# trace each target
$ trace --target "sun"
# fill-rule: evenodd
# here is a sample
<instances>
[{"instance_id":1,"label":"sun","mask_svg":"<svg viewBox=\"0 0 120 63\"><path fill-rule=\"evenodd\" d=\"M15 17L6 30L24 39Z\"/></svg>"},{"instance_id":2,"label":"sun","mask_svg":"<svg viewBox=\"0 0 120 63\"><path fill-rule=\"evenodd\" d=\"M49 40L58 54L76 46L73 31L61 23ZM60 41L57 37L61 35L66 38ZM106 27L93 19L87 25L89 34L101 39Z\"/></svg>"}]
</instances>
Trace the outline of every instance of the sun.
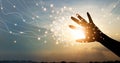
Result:
<instances>
[{"instance_id":1,"label":"sun","mask_svg":"<svg viewBox=\"0 0 120 63\"><path fill-rule=\"evenodd\" d=\"M70 32L74 40L81 39L85 39L85 35L83 30L81 29L71 29L71 31Z\"/></svg>"},{"instance_id":2,"label":"sun","mask_svg":"<svg viewBox=\"0 0 120 63\"><path fill-rule=\"evenodd\" d=\"M75 41L79 39L85 39L85 34L82 26L78 25L78 24L71 20L70 16L74 14L74 12L68 9L65 9L65 11L61 13L57 16L54 17L54 19L50 25L50 29L52 33L52 37L56 40L56 44L58 44L62 43L66 45L67 44L74 44L79 43ZM72 29L68 26L70 25L72 25L77 26L73 29Z\"/></svg>"},{"instance_id":3,"label":"sun","mask_svg":"<svg viewBox=\"0 0 120 63\"><path fill-rule=\"evenodd\" d=\"M66 16L59 18L54 21L53 22L51 26L51 32L53 33L52 36L56 41L57 43L56 44L64 43L65 44L75 44L79 42L76 42L76 40L81 39L85 39L85 35L83 27L72 21L71 20L69 17L64 17ZM73 29L68 26L71 25L73 25L77 27L73 27Z\"/></svg>"}]
</instances>

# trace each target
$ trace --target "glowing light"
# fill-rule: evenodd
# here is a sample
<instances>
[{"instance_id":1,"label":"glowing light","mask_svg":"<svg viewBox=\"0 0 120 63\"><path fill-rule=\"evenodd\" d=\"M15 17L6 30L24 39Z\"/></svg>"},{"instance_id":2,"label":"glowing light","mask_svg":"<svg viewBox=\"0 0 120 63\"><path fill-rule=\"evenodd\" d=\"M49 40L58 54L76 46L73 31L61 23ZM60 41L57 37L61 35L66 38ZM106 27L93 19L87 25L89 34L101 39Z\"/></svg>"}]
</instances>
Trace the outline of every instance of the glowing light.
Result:
<instances>
[{"instance_id":1,"label":"glowing light","mask_svg":"<svg viewBox=\"0 0 120 63\"><path fill-rule=\"evenodd\" d=\"M46 34L49 32L45 31L45 35Z\"/></svg>"},{"instance_id":2,"label":"glowing light","mask_svg":"<svg viewBox=\"0 0 120 63\"><path fill-rule=\"evenodd\" d=\"M57 44L59 44L58 40L56 43Z\"/></svg>"},{"instance_id":3,"label":"glowing light","mask_svg":"<svg viewBox=\"0 0 120 63\"><path fill-rule=\"evenodd\" d=\"M83 32L82 26L80 26L74 22L72 20L71 22L70 15L71 15L73 14L70 14L74 12L70 10L73 10L73 8L64 6L65 7L61 8L61 11L55 11L57 15L60 15L58 16L51 15L54 17L54 21L53 21L51 25L50 23L50 28L51 32L53 32L52 38L53 37L56 41L56 45L60 43L63 43L68 44L72 46L79 43L76 42L77 39L84 39L85 37L84 30ZM77 27L73 29L69 28L69 25L74 25ZM66 10L64 12L60 12L63 10Z\"/></svg>"},{"instance_id":4,"label":"glowing light","mask_svg":"<svg viewBox=\"0 0 120 63\"><path fill-rule=\"evenodd\" d=\"M71 30L71 33L73 37L73 39L77 39L75 40L80 39L85 39L85 35L83 30L79 29L80 30L76 29L75 30Z\"/></svg>"},{"instance_id":5,"label":"glowing light","mask_svg":"<svg viewBox=\"0 0 120 63\"><path fill-rule=\"evenodd\" d=\"M23 34L25 32L20 32L20 34Z\"/></svg>"},{"instance_id":6,"label":"glowing light","mask_svg":"<svg viewBox=\"0 0 120 63\"><path fill-rule=\"evenodd\" d=\"M15 39L14 43L18 42L16 41Z\"/></svg>"},{"instance_id":7,"label":"glowing light","mask_svg":"<svg viewBox=\"0 0 120 63\"><path fill-rule=\"evenodd\" d=\"M12 34L12 31L9 31L10 34Z\"/></svg>"},{"instance_id":8,"label":"glowing light","mask_svg":"<svg viewBox=\"0 0 120 63\"><path fill-rule=\"evenodd\" d=\"M37 6L40 4L36 3L36 7Z\"/></svg>"},{"instance_id":9,"label":"glowing light","mask_svg":"<svg viewBox=\"0 0 120 63\"><path fill-rule=\"evenodd\" d=\"M1 7L1 10L3 10L3 7Z\"/></svg>"},{"instance_id":10,"label":"glowing light","mask_svg":"<svg viewBox=\"0 0 120 63\"><path fill-rule=\"evenodd\" d=\"M23 23L24 22L27 20L23 19Z\"/></svg>"},{"instance_id":11,"label":"glowing light","mask_svg":"<svg viewBox=\"0 0 120 63\"><path fill-rule=\"evenodd\" d=\"M39 37L36 39L40 40L42 38Z\"/></svg>"},{"instance_id":12,"label":"glowing light","mask_svg":"<svg viewBox=\"0 0 120 63\"><path fill-rule=\"evenodd\" d=\"M39 18L38 14L36 17L37 18Z\"/></svg>"},{"instance_id":13,"label":"glowing light","mask_svg":"<svg viewBox=\"0 0 120 63\"><path fill-rule=\"evenodd\" d=\"M43 11L46 11L48 9L44 8L43 7Z\"/></svg>"},{"instance_id":14,"label":"glowing light","mask_svg":"<svg viewBox=\"0 0 120 63\"><path fill-rule=\"evenodd\" d=\"M38 29L39 32L42 30Z\"/></svg>"},{"instance_id":15,"label":"glowing light","mask_svg":"<svg viewBox=\"0 0 120 63\"><path fill-rule=\"evenodd\" d=\"M64 9L66 9L66 6L64 6Z\"/></svg>"},{"instance_id":16,"label":"glowing light","mask_svg":"<svg viewBox=\"0 0 120 63\"><path fill-rule=\"evenodd\" d=\"M14 6L13 4L13 8L16 8L15 4Z\"/></svg>"},{"instance_id":17,"label":"glowing light","mask_svg":"<svg viewBox=\"0 0 120 63\"><path fill-rule=\"evenodd\" d=\"M14 25L17 26L16 22Z\"/></svg>"},{"instance_id":18,"label":"glowing light","mask_svg":"<svg viewBox=\"0 0 120 63\"><path fill-rule=\"evenodd\" d=\"M53 7L55 5L51 4L50 3L50 7Z\"/></svg>"}]
</instances>

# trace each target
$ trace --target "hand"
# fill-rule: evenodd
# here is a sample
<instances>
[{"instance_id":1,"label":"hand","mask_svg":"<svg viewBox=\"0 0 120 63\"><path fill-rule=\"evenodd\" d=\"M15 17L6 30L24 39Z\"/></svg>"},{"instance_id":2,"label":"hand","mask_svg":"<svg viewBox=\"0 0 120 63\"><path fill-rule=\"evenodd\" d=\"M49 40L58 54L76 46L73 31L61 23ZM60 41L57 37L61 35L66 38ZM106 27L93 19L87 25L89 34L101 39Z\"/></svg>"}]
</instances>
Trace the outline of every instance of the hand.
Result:
<instances>
[{"instance_id":1,"label":"hand","mask_svg":"<svg viewBox=\"0 0 120 63\"><path fill-rule=\"evenodd\" d=\"M83 39L79 39L75 41L80 42L89 42L100 41L102 38L103 40L102 35L103 33L100 31L98 27L94 24L92 19L89 13L87 11L88 20L89 18L89 23L83 18L78 14L76 14L76 15L78 19L74 18L76 17L71 17L72 20L78 24L82 26L83 26L85 34L85 37L87 38ZM69 25L70 28L75 29L76 27L72 25Z\"/></svg>"}]
</instances>

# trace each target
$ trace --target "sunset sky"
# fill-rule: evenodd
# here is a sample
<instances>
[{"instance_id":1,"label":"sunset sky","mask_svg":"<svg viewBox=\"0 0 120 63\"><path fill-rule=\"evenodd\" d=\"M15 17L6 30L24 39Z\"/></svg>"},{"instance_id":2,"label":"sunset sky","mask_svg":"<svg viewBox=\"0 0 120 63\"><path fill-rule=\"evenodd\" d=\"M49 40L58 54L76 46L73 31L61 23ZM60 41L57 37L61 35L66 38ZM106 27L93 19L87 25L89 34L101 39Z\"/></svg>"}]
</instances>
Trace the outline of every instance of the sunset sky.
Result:
<instances>
[{"instance_id":1,"label":"sunset sky","mask_svg":"<svg viewBox=\"0 0 120 63\"><path fill-rule=\"evenodd\" d=\"M23 60L44 61L74 61L78 62L101 61L116 60L120 60L118 56L117 56L98 42L86 43L79 43L75 42L76 39L85 37L84 36L82 26L80 26L73 22L70 18L72 16L76 17L75 16L76 13L78 13L82 16L88 21L88 19L86 14L88 11L91 15L95 24L99 27L101 31L109 36L114 39L120 41L120 10L120 0L0 0L0 60ZM73 32L69 27L70 24L77 26L78 27L77 29L81 32L75 32L76 35L73 35ZM75 36L77 35L78 37Z\"/></svg>"}]
</instances>

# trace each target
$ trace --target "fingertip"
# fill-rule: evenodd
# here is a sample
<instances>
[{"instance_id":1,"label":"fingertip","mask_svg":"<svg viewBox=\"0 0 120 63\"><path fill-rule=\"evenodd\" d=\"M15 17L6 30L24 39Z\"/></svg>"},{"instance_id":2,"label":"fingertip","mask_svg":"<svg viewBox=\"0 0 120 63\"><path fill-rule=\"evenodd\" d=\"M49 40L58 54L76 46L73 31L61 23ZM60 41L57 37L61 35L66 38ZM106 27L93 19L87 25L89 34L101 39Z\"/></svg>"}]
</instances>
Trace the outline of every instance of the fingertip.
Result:
<instances>
[{"instance_id":1,"label":"fingertip","mask_svg":"<svg viewBox=\"0 0 120 63\"><path fill-rule=\"evenodd\" d=\"M73 25L69 25L70 29L72 26Z\"/></svg>"},{"instance_id":2,"label":"fingertip","mask_svg":"<svg viewBox=\"0 0 120 63\"><path fill-rule=\"evenodd\" d=\"M77 16L79 16L78 12L76 15Z\"/></svg>"},{"instance_id":3,"label":"fingertip","mask_svg":"<svg viewBox=\"0 0 120 63\"><path fill-rule=\"evenodd\" d=\"M73 19L73 16L71 16L71 19Z\"/></svg>"},{"instance_id":4,"label":"fingertip","mask_svg":"<svg viewBox=\"0 0 120 63\"><path fill-rule=\"evenodd\" d=\"M90 15L87 11L87 16L91 16Z\"/></svg>"},{"instance_id":5,"label":"fingertip","mask_svg":"<svg viewBox=\"0 0 120 63\"><path fill-rule=\"evenodd\" d=\"M75 29L76 27L72 25L70 25L68 26L72 29Z\"/></svg>"},{"instance_id":6,"label":"fingertip","mask_svg":"<svg viewBox=\"0 0 120 63\"><path fill-rule=\"evenodd\" d=\"M89 12L86 13L89 14Z\"/></svg>"}]
</instances>

